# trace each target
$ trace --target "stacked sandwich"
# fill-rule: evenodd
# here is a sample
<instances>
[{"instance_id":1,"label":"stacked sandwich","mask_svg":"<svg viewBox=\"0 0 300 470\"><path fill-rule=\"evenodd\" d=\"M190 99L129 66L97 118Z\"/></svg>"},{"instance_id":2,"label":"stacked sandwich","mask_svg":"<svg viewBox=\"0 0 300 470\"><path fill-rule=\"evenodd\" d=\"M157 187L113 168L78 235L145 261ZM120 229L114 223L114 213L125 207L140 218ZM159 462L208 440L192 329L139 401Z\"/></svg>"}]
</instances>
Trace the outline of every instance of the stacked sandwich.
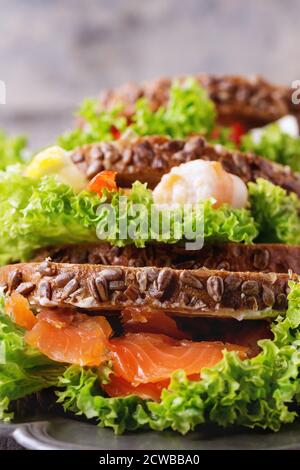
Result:
<instances>
[{"instance_id":1,"label":"stacked sandwich","mask_svg":"<svg viewBox=\"0 0 300 470\"><path fill-rule=\"evenodd\" d=\"M49 394L67 411L80 414L118 432L143 428L162 430L170 428L185 433L202 424L239 425L276 429L298 416L295 404L299 401L300 335L300 216L300 141L298 125L299 107L292 102L290 90L272 85L262 80L201 75L173 80L163 79L141 85L131 84L83 103L75 129L58 138L58 144L37 153L29 164L9 166L0 176L0 248L2 299L0 321L1 354L0 375L0 418L9 420L14 410L25 409L24 399L29 397L30 404L38 396L41 403ZM190 230L187 234L183 213L187 205ZM154 213L157 217L155 228L150 223ZM167 214L167 228L162 222Z\"/></svg>"}]
</instances>

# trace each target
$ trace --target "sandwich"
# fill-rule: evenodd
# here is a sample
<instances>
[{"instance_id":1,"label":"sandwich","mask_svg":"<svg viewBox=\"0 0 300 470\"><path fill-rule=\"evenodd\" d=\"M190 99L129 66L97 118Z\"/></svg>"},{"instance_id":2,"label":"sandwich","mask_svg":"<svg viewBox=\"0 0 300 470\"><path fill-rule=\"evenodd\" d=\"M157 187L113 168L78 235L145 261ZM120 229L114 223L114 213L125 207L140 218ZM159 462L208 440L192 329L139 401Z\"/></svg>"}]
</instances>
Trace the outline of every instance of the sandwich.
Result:
<instances>
[{"instance_id":1,"label":"sandwich","mask_svg":"<svg viewBox=\"0 0 300 470\"><path fill-rule=\"evenodd\" d=\"M300 198L298 106L292 104L290 90L272 85L263 80L201 75L173 80L162 79L142 85L128 85L85 102L80 111L74 129L59 137L56 145L38 152L29 163L9 167L0 174L0 263L1 304L0 327L2 358L0 366L0 418L7 421L26 408L23 400L44 401L49 409L49 397L68 413L74 413L119 433L141 429L174 430L184 434L208 423L266 428L276 431L296 418L299 399L300 269Z\"/></svg>"}]
</instances>

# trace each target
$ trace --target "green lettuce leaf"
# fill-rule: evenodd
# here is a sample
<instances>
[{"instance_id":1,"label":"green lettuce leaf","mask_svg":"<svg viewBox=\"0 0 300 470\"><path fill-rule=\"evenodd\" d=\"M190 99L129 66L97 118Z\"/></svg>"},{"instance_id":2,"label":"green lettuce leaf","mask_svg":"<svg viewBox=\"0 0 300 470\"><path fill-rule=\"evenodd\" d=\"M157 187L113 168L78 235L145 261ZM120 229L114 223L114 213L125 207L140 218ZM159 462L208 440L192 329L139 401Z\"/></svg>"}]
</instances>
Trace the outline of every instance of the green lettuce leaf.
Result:
<instances>
[{"instance_id":1,"label":"green lettuce leaf","mask_svg":"<svg viewBox=\"0 0 300 470\"><path fill-rule=\"evenodd\" d=\"M0 232L1 236L0 257L0 263L4 264L16 260L27 260L34 250L43 246L67 243L96 240L95 226L97 222L96 210L99 204L99 198L93 193L83 191L78 195L67 185L61 183L54 177L44 177L38 181L23 176L19 169L14 167L0 175Z\"/></svg>"},{"instance_id":2,"label":"green lettuce leaf","mask_svg":"<svg viewBox=\"0 0 300 470\"><path fill-rule=\"evenodd\" d=\"M260 155L268 159L281 164L290 166L293 170L299 172L300 170L300 138L294 138L282 131L277 123L272 123L265 127L260 138L259 142L255 142L251 133L247 133L242 139L241 146L241 150L246 151L250 151L258 155Z\"/></svg>"},{"instance_id":3,"label":"green lettuce leaf","mask_svg":"<svg viewBox=\"0 0 300 470\"><path fill-rule=\"evenodd\" d=\"M133 123L131 127L138 135L168 135L173 138L183 138L193 133L201 133L206 134L210 132L215 124L216 114L214 103L209 98L205 89L201 87L197 81L190 77L182 84L175 80L170 89L170 97L165 107L161 107L156 111L152 111L147 100L143 98L137 101L136 107L136 111L132 119Z\"/></svg>"},{"instance_id":4,"label":"green lettuce leaf","mask_svg":"<svg viewBox=\"0 0 300 470\"><path fill-rule=\"evenodd\" d=\"M251 215L247 209L233 209L229 206L225 204L217 208L213 208L210 201L206 201L203 203L199 203L199 207L203 206L204 222L204 239L210 242L226 242L226 241L250 243L257 237L258 231L258 225L255 219Z\"/></svg>"},{"instance_id":5,"label":"green lettuce leaf","mask_svg":"<svg viewBox=\"0 0 300 470\"><path fill-rule=\"evenodd\" d=\"M76 114L81 121L83 121L82 126L65 133L57 139L58 144L67 150L71 150L78 146L101 141L109 141L114 139L112 129L115 128L120 132L124 131L126 127L126 118L122 114L122 106L118 106L111 110L99 110L99 103L97 99L86 99Z\"/></svg>"},{"instance_id":6,"label":"green lettuce leaf","mask_svg":"<svg viewBox=\"0 0 300 470\"><path fill-rule=\"evenodd\" d=\"M127 205L122 206L122 193L117 192L111 195L111 200L110 204L116 215L117 225L111 223L105 206L98 211L99 220L97 226L98 235L105 234L104 239L114 245L123 246L134 242L139 247L144 247L149 241L157 241L167 243L175 243L184 239L184 222L190 229L189 241L198 239L196 221L199 227L203 222L203 234L205 240L217 242L227 241L244 242L250 243L258 234L256 224L247 209L233 209L226 205L213 209L211 201L200 202L192 211L185 215L182 209L163 209L164 217L168 213L170 223L167 227L162 226L160 215L162 211L158 208L153 210L152 214L157 215L158 225L151 224L151 211L153 204L152 192L147 189L146 185L139 182L134 182ZM120 231L122 225L127 226L128 233L126 239L122 238ZM140 204L144 207L137 213L132 209L133 204Z\"/></svg>"},{"instance_id":7,"label":"green lettuce leaf","mask_svg":"<svg viewBox=\"0 0 300 470\"><path fill-rule=\"evenodd\" d=\"M285 346L280 348L270 340L261 341L262 352L256 357L250 360L241 361L235 353L226 353L223 361L213 368L201 371L202 381L190 382L182 371L175 373L169 389L163 391L161 401L157 403L148 403L150 414L150 428L159 430L171 428L184 434L192 430L197 426L209 422L225 427L231 425L266 428L277 431L283 423L288 423L293 421L297 415L296 411L289 410L289 406L299 391L299 383L298 376L300 364L300 352L295 346Z\"/></svg>"},{"instance_id":8,"label":"green lettuce leaf","mask_svg":"<svg viewBox=\"0 0 300 470\"><path fill-rule=\"evenodd\" d=\"M4 170L7 166L18 163L23 163L29 159L29 154L28 149L26 152L27 143L27 139L23 136L8 136L4 131L0 130L0 170Z\"/></svg>"},{"instance_id":9,"label":"green lettuce leaf","mask_svg":"<svg viewBox=\"0 0 300 470\"><path fill-rule=\"evenodd\" d=\"M11 402L57 384L59 374L60 376L66 367L50 360L35 349L27 345L24 340L24 330L13 323L4 313L3 300L3 296L1 296L0 325L0 419L6 421L10 420L14 415L9 411Z\"/></svg>"},{"instance_id":10,"label":"green lettuce leaf","mask_svg":"<svg viewBox=\"0 0 300 470\"><path fill-rule=\"evenodd\" d=\"M173 243L178 241L177 233L183 233L182 222L178 222L178 213L174 210L170 215L170 231L152 231L149 221L153 201L151 191L144 185L138 182L133 185L132 190L126 201L125 207L119 210L119 203L123 193L105 193L101 199L97 194L86 191L77 194L67 185L60 182L53 176L46 176L38 180L24 177L18 167L12 167L0 175L0 235L1 239L0 254L0 263L5 264L9 262L21 260L28 260L35 250L50 245L57 245L67 243L94 242L98 240L97 236L116 245L123 246L129 243L134 243L138 246L144 246L148 242L155 240L162 240L166 243ZM251 242L257 235L256 225L249 211L230 209L227 205L214 210L209 201L204 204L204 233L208 240L223 240ZM126 239L121 239L119 231L122 221L133 229ZM116 216L116 225L111 224L107 207L112 208ZM133 204L143 204L144 208L140 214L133 211ZM190 222L191 226L196 224L197 211L192 213Z\"/></svg>"},{"instance_id":11,"label":"green lettuce leaf","mask_svg":"<svg viewBox=\"0 0 300 470\"><path fill-rule=\"evenodd\" d=\"M100 198L95 194L88 191L83 191L77 194L67 185L60 182L54 176L46 176L38 180L24 177L19 167L11 167L0 175L0 234L2 242L0 248L0 263L29 260L35 250L50 245L90 242L102 239L120 247L132 243L140 248L153 241L173 243L186 239L193 241L200 237L196 229L203 224L203 233L205 242L241 242L250 243L254 240L265 242L280 242L292 244L300 243L299 200L295 194L288 194L285 190L259 178L256 183L249 183L250 209L233 209L227 205L213 209L211 201L199 202L187 216L182 209L163 210L164 215L169 214L169 226L163 227L159 210L154 208L152 193L144 184L137 182L133 184L132 190L124 201L124 192L107 192ZM184 237L184 224L190 228L190 237ZM151 213L157 216L158 226L153 225ZM135 204L141 204L139 211L134 210ZM115 224L110 217L110 210L115 217ZM120 229L125 227L125 233Z\"/></svg>"},{"instance_id":12,"label":"green lettuce leaf","mask_svg":"<svg viewBox=\"0 0 300 470\"><path fill-rule=\"evenodd\" d=\"M84 101L77 114L81 122L81 126L69 132L58 138L59 145L68 150L87 144L104 140L108 141L113 140L116 132L122 134L126 129L137 135L168 135L173 138L183 138L194 133L208 134L214 126L216 117L215 107L213 101L209 99L205 89L193 78L187 78L182 85L177 81L173 82L170 89L170 95L167 104L154 111L150 108L149 101L145 97L136 101L134 113L131 117L131 123L127 123L126 119L123 115L123 108L122 103L111 110L99 109L99 101L95 99L89 99Z\"/></svg>"},{"instance_id":13,"label":"green lettuce leaf","mask_svg":"<svg viewBox=\"0 0 300 470\"><path fill-rule=\"evenodd\" d=\"M238 425L253 428L257 427L277 431L283 423L290 423L298 416L292 404L300 402L300 381L299 377L300 365L300 284L290 283L291 291L289 295L289 307L285 317L278 317L273 324L274 340L260 340L261 352L258 356L242 361L235 352L226 352L222 361L212 368L201 370L201 381L189 381L183 371L175 372L169 387L163 391L160 402L144 401L135 396L129 396L125 398L108 398L101 392L97 371L76 366L68 367L60 380L59 385L63 389L58 392L59 402L63 404L64 409L96 419L99 426L110 426L118 433L128 430L148 428L161 431L169 428L184 434L203 424L212 423L222 426Z\"/></svg>"},{"instance_id":14,"label":"green lettuce leaf","mask_svg":"<svg viewBox=\"0 0 300 470\"><path fill-rule=\"evenodd\" d=\"M71 411L79 415L84 415L89 419L95 418L102 427L112 427L116 433L120 434L127 430L133 431L141 427L135 416L136 411L140 408L146 410L146 405L143 400L135 396L131 396L117 399L113 398L108 398L99 393L99 376L97 370L89 369L78 366L70 366L60 379L58 386L65 389L57 392L58 398L58 403L62 404L65 411Z\"/></svg>"},{"instance_id":15,"label":"green lettuce leaf","mask_svg":"<svg viewBox=\"0 0 300 470\"><path fill-rule=\"evenodd\" d=\"M292 193L288 194L286 190L263 179L259 178L255 183L250 182L248 185L252 216L259 225L259 236L257 240L265 243L280 242L290 244L300 244L300 201L296 194Z\"/></svg>"}]
</instances>

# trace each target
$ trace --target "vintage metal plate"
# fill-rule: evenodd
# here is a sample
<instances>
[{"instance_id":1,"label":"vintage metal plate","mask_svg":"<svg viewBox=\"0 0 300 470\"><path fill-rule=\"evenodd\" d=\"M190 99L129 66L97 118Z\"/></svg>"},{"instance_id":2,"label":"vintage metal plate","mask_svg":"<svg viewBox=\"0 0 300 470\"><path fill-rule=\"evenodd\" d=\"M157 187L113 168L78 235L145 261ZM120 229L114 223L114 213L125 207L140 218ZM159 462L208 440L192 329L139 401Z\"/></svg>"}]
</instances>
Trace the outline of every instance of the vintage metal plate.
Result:
<instances>
[{"instance_id":1,"label":"vintage metal plate","mask_svg":"<svg viewBox=\"0 0 300 470\"><path fill-rule=\"evenodd\" d=\"M19 444L28 449L41 450L126 450L201 450L224 449L275 449L300 449L300 421L284 426L280 432L276 433L258 431L236 430L225 430L204 428L200 431L183 436L173 432L144 432L128 433L118 437L109 429L102 429L90 424L70 419L53 419L7 425L0 423L0 434L8 433L12 435Z\"/></svg>"}]
</instances>

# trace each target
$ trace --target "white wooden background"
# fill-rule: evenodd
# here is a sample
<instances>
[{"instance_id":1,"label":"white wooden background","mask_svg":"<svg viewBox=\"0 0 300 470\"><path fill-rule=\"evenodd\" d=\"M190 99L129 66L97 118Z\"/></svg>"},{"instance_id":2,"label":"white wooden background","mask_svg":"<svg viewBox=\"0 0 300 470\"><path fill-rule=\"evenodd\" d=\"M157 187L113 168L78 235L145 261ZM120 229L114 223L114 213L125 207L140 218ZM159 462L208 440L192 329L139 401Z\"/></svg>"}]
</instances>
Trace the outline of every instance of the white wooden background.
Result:
<instances>
[{"instance_id":1,"label":"white wooden background","mask_svg":"<svg viewBox=\"0 0 300 470\"><path fill-rule=\"evenodd\" d=\"M0 105L0 127L7 127L11 131L30 133L33 146L44 144L53 139L55 135L70 125L72 111L84 96L96 94L101 87L113 86L132 79L143 79L162 74L192 73L199 71L249 74L257 71L274 81L288 83L295 79L300 79L300 27L300 4L297 0L76 0L0 0L0 80L5 80L7 87L7 106Z\"/></svg>"}]
</instances>

